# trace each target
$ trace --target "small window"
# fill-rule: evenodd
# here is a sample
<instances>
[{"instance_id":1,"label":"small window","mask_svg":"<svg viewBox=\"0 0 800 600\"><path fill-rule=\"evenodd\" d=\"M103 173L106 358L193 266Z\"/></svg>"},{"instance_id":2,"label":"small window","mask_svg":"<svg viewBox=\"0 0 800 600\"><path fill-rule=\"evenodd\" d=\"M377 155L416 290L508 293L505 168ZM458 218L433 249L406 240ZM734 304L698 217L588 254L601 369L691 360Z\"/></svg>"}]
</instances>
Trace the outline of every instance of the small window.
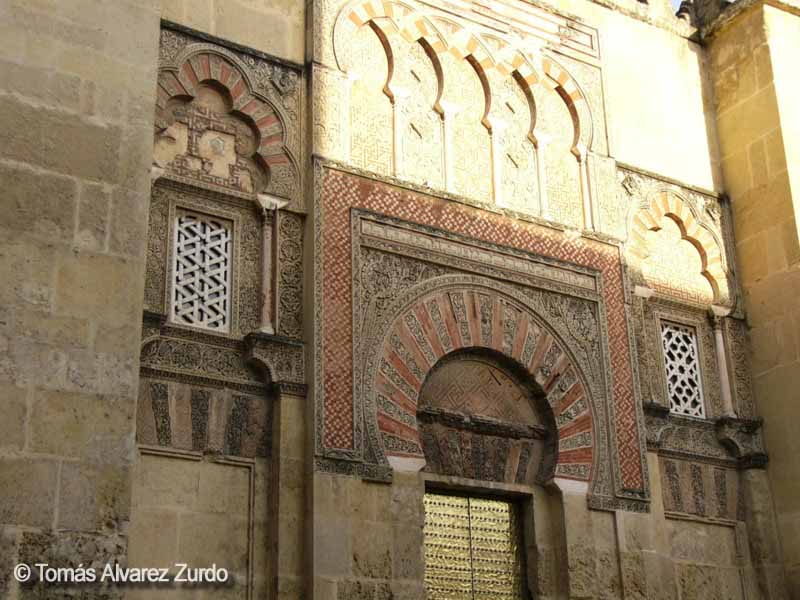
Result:
<instances>
[{"instance_id":1,"label":"small window","mask_svg":"<svg viewBox=\"0 0 800 600\"><path fill-rule=\"evenodd\" d=\"M696 332L694 328L667 322L661 322L661 332L666 372L667 388L669 397L671 413L679 415L704 418L705 412Z\"/></svg>"},{"instance_id":2,"label":"small window","mask_svg":"<svg viewBox=\"0 0 800 600\"><path fill-rule=\"evenodd\" d=\"M517 507L511 503L499 500L426 493L424 497L425 517L424 533L425 579L428 600L522 600L528 597L524 591L522 550Z\"/></svg>"},{"instance_id":3,"label":"small window","mask_svg":"<svg viewBox=\"0 0 800 600\"><path fill-rule=\"evenodd\" d=\"M220 332L228 332L230 325L231 224L223 220L180 210L176 218L171 318L173 322Z\"/></svg>"}]
</instances>

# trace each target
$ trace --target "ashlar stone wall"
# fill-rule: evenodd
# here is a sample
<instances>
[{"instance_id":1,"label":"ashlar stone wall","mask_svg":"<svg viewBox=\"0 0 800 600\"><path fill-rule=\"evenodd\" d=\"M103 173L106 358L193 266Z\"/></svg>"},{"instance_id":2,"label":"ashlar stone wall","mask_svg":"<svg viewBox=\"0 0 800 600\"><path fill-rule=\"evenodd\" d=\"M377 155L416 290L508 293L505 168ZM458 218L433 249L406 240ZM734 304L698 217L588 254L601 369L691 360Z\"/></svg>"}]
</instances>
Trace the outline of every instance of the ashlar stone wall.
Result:
<instances>
[{"instance_id":1,"label":"ashlar stone wall","mask_svg":"<svg viewBox=\"0 0 800 600\"><path fill-rule=\"evenodd\" d=\"M6 1L0 3L0 176L2 183L0 228L0 273L4 282L0 296L0 375L3 413L0 434L0 598L42 597L39 587L20 589L10 577L10 566L17 562L45 561L66 566L125 559L130 511L147 214L149 199L159 11L157 4L146 0L126 0L110 3ZM94 588L83 597L117 597Z\"/></svg>"},{"instance_id":2,"label":"ashlar stone wall","mask_svg":"<svg viewBox=\"0 0 800 600\"><path fill-rule=\"evenodd\" d=\"M800 595L800 495L796 455L800 449L794 427L800 415L796 399L800 370L800 252L798 232L797 158L797 86L790 64L797 51L798 16L760 2L751 7L720 18L720 23L708 33L723 170L733 210L736 248L753 347L753 381L759 412L765 418L764 435L771 460L768 466L791 598Z\"/></svg>"}]
</instances>

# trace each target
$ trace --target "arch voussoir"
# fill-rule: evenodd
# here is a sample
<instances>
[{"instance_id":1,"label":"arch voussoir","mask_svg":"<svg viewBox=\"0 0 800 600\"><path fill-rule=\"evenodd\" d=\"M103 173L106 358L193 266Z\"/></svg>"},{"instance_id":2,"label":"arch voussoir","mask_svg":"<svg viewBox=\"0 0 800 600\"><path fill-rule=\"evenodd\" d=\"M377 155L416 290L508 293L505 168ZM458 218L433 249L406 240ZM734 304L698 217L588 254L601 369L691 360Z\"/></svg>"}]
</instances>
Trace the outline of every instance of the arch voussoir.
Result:
<instances>
[{"instance_id":1,"label":"arch voussoir","mask_svg":"<svg viewBox=\"0 0 800 600\"><path fill-rule=\"evenodd\" d=\"M403 307L391 320L380 345L379 370L366 382L376 393L377 432L381 437L387 459L415 459L425 464L418 424L415 417L422 388L428 375L440 359L459 349L468 348L484 348L503 355L525 370L541 389L552 412L558 441L566 443L563 453L560 449L555 464L571 465L563 472L576 473L575 464L585 465L586 480L590 478L595 455L593 413L580 368L574 362L569 351L554 332L526 306L495 289L460 286L421 295Z\"/></svg>"}]
</instances>

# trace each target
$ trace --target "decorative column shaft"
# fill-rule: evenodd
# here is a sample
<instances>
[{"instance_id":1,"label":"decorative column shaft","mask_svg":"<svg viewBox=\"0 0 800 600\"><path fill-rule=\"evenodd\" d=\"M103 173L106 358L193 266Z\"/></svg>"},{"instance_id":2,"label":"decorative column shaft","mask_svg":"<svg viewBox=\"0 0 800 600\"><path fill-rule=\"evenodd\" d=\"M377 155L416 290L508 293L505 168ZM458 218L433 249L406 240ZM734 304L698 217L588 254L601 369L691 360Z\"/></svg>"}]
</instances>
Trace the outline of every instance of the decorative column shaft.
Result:
<instances>
[{"instance_id":1,"label":"decorative column shaft","mask_svg":"<svg viewBox=\"0 0 800 600\"><path fill-rule=\"evenodd\" d=\"M490 135L492 171L492 180L494 203L500 206L504 206L504 200L502 186L502 158L504 150L501 138L502 134L506 127L506 123L502 120L490 117L491 131Z\"/></svg>"},{"instance_id":2,"label":"decorative column shaft","mask_svg":"<svg viewBox=\"0 0 800 600\"><path fill-rule=\"evenodd\" d=\"M549 206L547 190L547 181L545 165L545 160L546 148L551 139L549 135L541 133L536 135L536 163L539 197L539 205L538 214L545 219L550 219Z\"/></svg>"},{"instance_id":3,"label":"decorative column shaft","mask_svg":"<svg viewBox=\"0 0 800 600\"><path fill-rule=\"evenodd\" d=\"M595 228L591 191L589 183L588 168L588 151L582 144L577 147L578 153L581 187L581 192L583 203L584 230L594 230Z\"/></svg>"},{"instance_id":4,"label":"decorative column shaft","mask_svg":"<svg viewBox=\"0 0 800 600\"><path fill-rule=\"evenodd\" d=\"M262 287L261 292L262 300L261 323L260 331L269 334L275 334L276 299L275 294L275 279L277 272L275 243L277 239L277 218L276 211L288 204L288 200L264 194L258 194L257 199L262 212Z\"/></svg>"},{"instance_id":5,"label":"decorative column shaft","mask_svg":"<svg viewBox=\"0 0 800 600\"><path fill-rule=\"evenodd\" d=\"M730 309L718 306L712 306L710 310L710 316L714 333L717 363L720 380L721 396L724 417L737 417L733 407L730 376L729 374L727 356L723 333L723 319L730 313Z\"/></svg>"},{"instance_id":6,"label":"decorative column shaft","mask_svg":"<svg viewBox=\"0 0 800 600\"><path fill-rule=\"evenodd\" d=\"M444 112L443 119L443 125L445 176L445 187L448 192L455 192L455 181L454 158L452 127L452 123L455 116L459 109L458 107L444 101L440 103Z\"/></svg>"}]
</instances>

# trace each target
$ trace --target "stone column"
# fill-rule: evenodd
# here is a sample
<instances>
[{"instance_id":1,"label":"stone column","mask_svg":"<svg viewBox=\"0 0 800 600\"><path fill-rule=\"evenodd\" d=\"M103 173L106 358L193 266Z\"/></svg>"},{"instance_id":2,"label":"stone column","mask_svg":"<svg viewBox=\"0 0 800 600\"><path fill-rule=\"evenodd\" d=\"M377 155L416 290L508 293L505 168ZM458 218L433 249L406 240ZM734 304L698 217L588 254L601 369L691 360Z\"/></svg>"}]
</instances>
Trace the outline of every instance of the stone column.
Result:
<instances>
[{"instance_id":1,"label":"stone column","mask_svg":"<svg viewBox=\"0 0 800 600\"><path fill-rule=\"evenodd\" d=\"M277 238L277 216L275 212L288 204L288 200L264 194L258 194L257 199L262 212L262 312L260 332L270 334L275 334L275 318L276 314L275 299L275 279L277 270L275 246Z\"/></svg>"},{"instance_id":2,"label":"stone column","mask_svg":"<svg viewBox=\"0 0 800 600\"><path fill-rule=\"evenodd\" d=\"M494 203L499 206L505 206L503 195L502 184L502 165L503 145L500 138L507 125L504 121L493 117L489 117L491 128L490 141L491 139L492 167L492 177L493 195Z\"/></svg>"},{"instance_id":3,"label":"stone column","mask_svg":"<svg viewBox=\"0 0 800 600\"><path fill-rule=\"evenodd\" d=\"M728 417L737 417L733 407L730 377L728 367L727 355L725 345L723 333L723 320L730 312L729 308L714 305L710 308L709 314L714 333L717 363L720 381L721 397L723 409L723 416Z\"/></svg>"},{"instance_id":4,"label":"stone column","mask_svg":"<svg viewBox=\"0 0 800 600\"><path fill-rule=\"evenodd\" d=\"M444 114L443 118L444 140L445 178L445 187L448 192L455 192L455 178L453 156L452 122L459 109L457 106L443 100L441 103Z\"/></svg>"},{"instance_id":5,"label":"stone column","mask_svg":"<svg viewBox=\"0 0 800 600\"><path fill-rule=\"evenodd\" d=\"M577 148L580 174L581 188L581 192L583 203L584 230L595 230L594 213L588 174L588 151L586 147L581 144Z\"/></svg>"},{"instance_id":6,"label":"stone column","mask_svg":"<svg viewBox=\"0 0 800 600\"><path fill-rule=\"evenodd\" d=\"M550 219L549 206L547 190L547 181L545 165L545 159L546 149L552 138L547 134L541 133L536 135L536 142L535 146L536 152L536 162L539 198L538 214L545 219Z\"/></svg>"},{"instance_id":7,"label":"stone column","mask_svg":"<svg viewBox=\"0 0 800 600\"><path fill-rule=\"evenodd\" d=\"M402 158L403 134L405 130L402 115L402 108L410 95L409 91L403 88L392 88L393 138L393 153L392 174L397 177L401 177L408 174L404 172L404 167Z\"/></svg>"}]
</instances>

